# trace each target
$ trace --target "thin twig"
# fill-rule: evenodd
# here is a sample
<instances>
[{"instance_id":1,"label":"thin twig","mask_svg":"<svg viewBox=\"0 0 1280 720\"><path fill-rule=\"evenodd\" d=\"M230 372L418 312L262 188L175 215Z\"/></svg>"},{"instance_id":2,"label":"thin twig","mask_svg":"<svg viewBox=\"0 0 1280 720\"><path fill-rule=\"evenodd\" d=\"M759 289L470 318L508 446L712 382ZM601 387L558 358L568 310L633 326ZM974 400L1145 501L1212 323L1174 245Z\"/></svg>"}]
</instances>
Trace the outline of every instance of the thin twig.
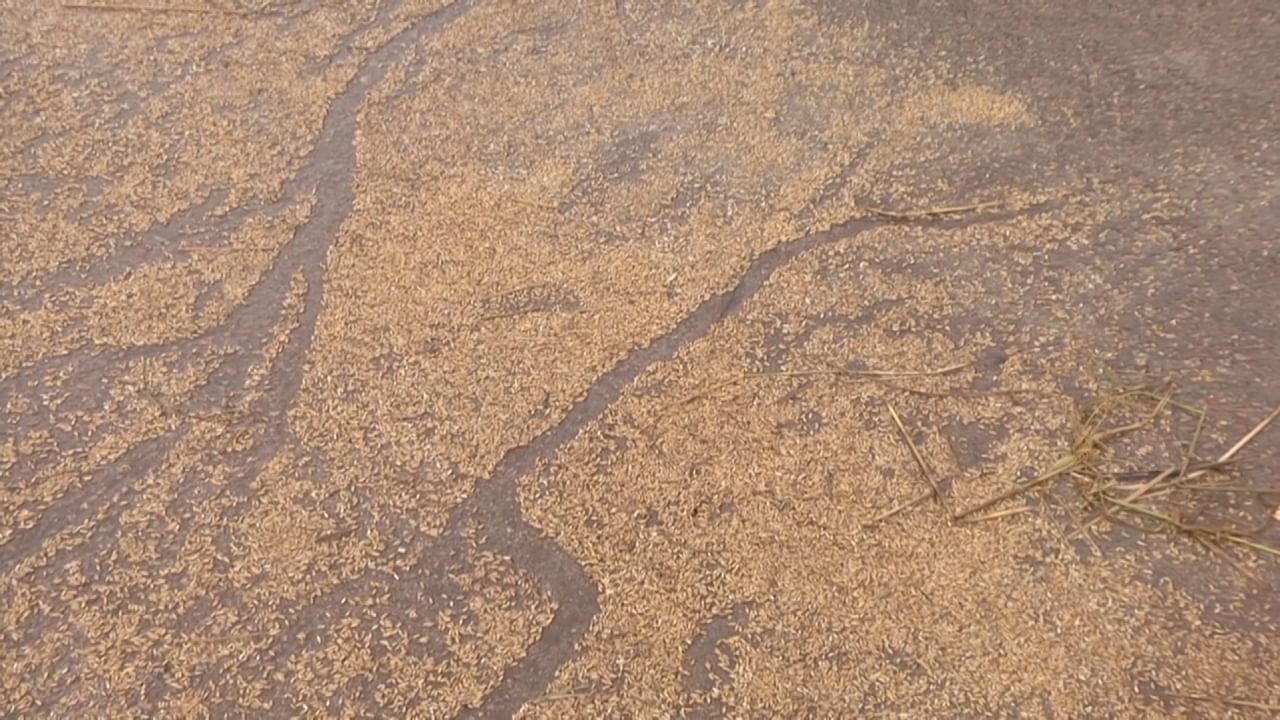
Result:
<instances>
[{"instance_id":1,"label":"thin twig","mask_svg":"<svg viewBox=\"0 0 1280 720\"><path fill-rule=\"evenodd\" d=\"M1222 705L1261 710L1269 712L1280 712L1280 704L1270 704L1242 699L1178 693L1169 693L1173 697L1200 702L1218 703Z\"/></svg>"},{"instance_id":2,"label":"thin twig","mask_svg":"<svg viewBox=\"0 0 1280 720\"><path fill-rule=\"evenodd\" d=\"M769 371L744 373L745 378L781 377L830 376L869 377L915 377L938 376L952 373L970 366L972 362L965 362L934 370L913 371L909 370L863 370L827 369L812 369L785 371Z\"/></svg>"},{"instance_id":3,"label":"thin twig","mask_svg":"<svg viewBox=\"0 0 1280 720\"><path fill-rule=\"evenodd\" d=\"M1033 480L1016 486L967 508L953 514L953 519L957 520L991 507L1004 501L1018 496L1044 484L1053 479L1079 466L1079 460L1071 453L1058 460L1050 470Z\"/></svg>"},{"instance_id":4,"label":"thin twig","mask_svg":"<svg viewBox=\"0 0 1280 720\"><path fill-rule=\"evenodd\" d=\"M1065 513L1075 527L1072 533L1064 536L1069 543L1077 534L1088 543L1096 556L1101 556L1101 550L1087 530L1094 520L1085 522L1071 509L1069 505L1061 500L1052 492L1046 492L1045 496L1052 502L1058 505Z\"/></svg>"},{"instance_id":5,"label":"thin twig","mask_svg":"<svg viewBox=\"0 0 1280 720\"><path fill-rule=\"evenodd\" d=\"M1139 498L1156 485L1178 472L1178 468L1169 468L1133 489L1124 499L1126 502L1133 502Z\"/></svg>"},{"instance_id":6,"label":"thin twig","mask_svg":"<svg viewBox=\"0 0 1280 720\"><path fill-rule=\"evenodd\" d=\"M1190 443L1184 455L1183 463L1178 475L1181 479L1186 477L1207 417L1207 413L1201 410L1198 416L1197 424Z\"/></svg>"},{"instance_id":7,"label":"thin twig","mask_svg":"<svg viewBox=\"0 0 1280 720\"><path fill-rule=\"evenodd\" d=\"M582 689L550 693L541 696L528 701L528 704L537 704L561 700L588 696L594 693L590 688L584 688Z\"/></svg>"},{"instance_id":8,"label":"thin twig","mask_svg":"<svg viewBox=\"0 0 1280 720\"><path fill-rule=\"evenodd\" d=\"M1242 565L1224 549L1215 542L1198 534L1192 533L1191 537L1212 553L1219 557L1240 574L1247 579L1253 582L1258 582L1258 577Z\"/></svg>"},{"instance_id":9,"label":"thin twig","mask_svg":"<svg viewBox=\"0 0 1280 720\"><path fill-rule=\"evenodd\" d=\"M870 529L882 522L898 514L916 506L928 500L934 496L933 491L930 490L901 503L883 512L870 520L863 523L863 529Z\"/></svg>"},{"instance_id":10,"label":"thin twig","mask_svg":"<svg viewBox=\"0 0 1280 720\"><path fill-rule=\"evenodd\" d=\"M914 460L922 475L933 491L934 496L949 516L954 517L942 493L939 485L932 474L901 420L892 405L886 402L887 407L892 418L907 445Z\"/></svg>"},{"instance_id":11,"label":"thin twig","mask_svg":"<svg viewBox=\"0 0 1280 720\"><path fill-rule=\"evenodd\" d=\"M905 393L930 398L952 399L957 398L985 398L1007 396L1030 395L1044 395L1043 391L1035 390L1008 389L1002 390L979 390L957 389L942 391L933 391L909 387L889 381L886 377L870 378L885 387Z\"/></svg>"},{"instance_id":12,"label":"thin twig","mask_svg":"<svg viewBox=\"0 0 1280 720\"><path fill-rule=\"evenodd\" d=\"M1206 415L1207 411L1203 408L1185 403L1172 398L1167 399L1168 406L1179 409L1194 417L1198 418ZM1144 387L1137 387L1122 392L1121 395L1133 395L1144 396L1157 401L1164 400L1166 396L1157 394Z\"/></svg>"},{"instance_id":13,"label":"thin twig","mask_svg":"<svg viewBox=\"0 0 1280 720\"><path fill-rule=\"evenodd\" d=\"M1280 556L1280 548L1256 541L1240 531L1223 528L1224 529L1188 525L1175 518L1141 505L1129 503L1114 497L1102 495L1105 500L1124 509L1161 521L1182 532L1194 535L1198 533L1206 534L1217 540L1222 540L1240 544L1265 553Z\"/></svg>"},{"instance_id":14,"label":"thin twig","mask_svg":"<svg viewBox=\"0 0 1280 720\"><path fill-rule=\"evenodd\" d=\"M110 4L83 2L75 2L68 0L63 0L60 7L67 9L102 11L179 13L198 14L216 14L240 16L246 16L246 12L210 6L174 6L152 5L132 3Z\"/></svg>"},{"instance_id":15,"label":"thin twig","mask_svg":"<svg viewBox=\"0 0 1280 720\"><path fill-rule=\"evenodd\" d=\"M1181 489L1190 491L1207 492L1233 492L1267 494L1280 494L1280 487L1259 487L1223 485L1182 485Z\"/></svg>"},{"instance_id":16,"label":"thin twig","mask_svg":"<svg viewBox=\"0 0 1280 720\"><path fill-rule=\"evenodd\" d=\"M1151 420L1146 420L1138 421L1125 425L1113 428L1090 435L1087 439L1093 445L1098 446L1103 445L1101 441L1144 428Z\"/></svg>"},{"instance_id":17,"label":"thin twig","mask_svg":"<svg viewBox=\"0 0 1280 720\"><path fill-rule=\"evenodd\" d=\"M672 404L669 409L679 406L693 403L711 396L713 393L736 384L740 382L748 376L744 375L739 375L726 380L722 381L704 390L692 394L683 399Z\"/></svg>"},{"instance_id":18,"label":"thin twig","mask_svg":"<svg viewBox=\"0 0 1280 720\"><path fill-rule=\"evenodd\" d=\"M894 220L903 221L964 213L996 207L1005 204L1001 201L990 201L964 205L935 207L903 211L897 211L869 206L862 206L863 209L869 213Z\"/></svg>"},{"instance_id":19,"label":"thin twig","mask_svg":"<svg viewBox=\"0 0 1280 720\"><path fill-rule=\"evenodd\" d=\"M1234 445L1218 458L1218 462L1226 462L1230 460L1246 445L1250 442L1280 415L1280 405L1274 411L1260 422Z\"/></svg>"},{"instance_id":20,"label":"thin twig","mask_svg":"<svg viewBox=\"0 0 1280 720\"><path fill-rule=\"evenodd\" d=\"M1255 550L1280 557L1280 548L1264 543L1258 542L1247 537L1229 534L1225 534L1218 537L1220 539L1239 544L1249 547Z\"/></svg>"},{"instance_id":21,"label":"thin twig","mask_svg":"<svg viewBox=\"0 0 1280 720\"><path fill-rule=\"evenodd\" d=\"M970 523L976 523L996 519L1003 517L1024 513L1032 509L1031 506L1023 505L1024 506L997 511L979 516L966 518L963 522Z\"/></svg>"},{"instance_id":22,"label":"thin twig","mask_svg":"<svg viewBox=\"0 0 1280 720\"><path fill-rule=\"evenodd\" d=\"M1280 414L1280 405L1241 438L1240 440L1217 459L1216 464L1223 464L1231 462L1236 454L1272 423ZM1182 476L1182 480L1191 480L1206 474L1207 470L1198 470Z\"/></svg>"},{"instance_id":23,"label":"thin twig","mask_svg":"<svg viewBox=\"0 0 1280 720\"><path fill-rule=\"evenodd\" d=\"M1095 512L1091 515L1078 523L1077 529L1067 536L1068 541L1074 539L1078 536L1082 537L1086 537L1089 528L1099 521L1110 516L1105 509Z\"/></svg>"},{"instance_id":24,"label":"thin twig","mask_svg":"<svg viewBox=\"0 0 1280 720\"><path fill-rule=\"evenodd\" d=\"M1171 516L1164 514L1150 508L1104 494L1101 497L1105 500L1123 509L1161 521L1177 529L1182 530L1186 529L1185 525L1175 518Z\"/></svg>"},{"instance_id":25,"label":"thin twig","mask_svg":"<svg viewBox=\"0 0 1280 720\"><path fill-rule=\"evenodd\" d=\"M1163 514L1148 507L1118 499L1107 495L1102 495L1104 499L1120 507L1167 523L1182 531L1190 533L1202 533L1217 538L1224 538L1232 536L1245 537L1261 530L1263 528L1240 529L1229 527L1195 524L1184 522L1177 517Z\"/></svg>"},{"instance_id":26,"label":"thin twig","mask_svg":"<svg viewBox=\"0 0 1280 720\"><path fill-rule=\"evenodd\" d=\"M1107 476L1111 479L1118 481L1115 487L1122 490L1130 490L1142 483L1130 484L1118 482L1124 480L1145 482L1151 478L1171 470L1178 471L1180 477L1188 474L1176 466L1155 470L1124 472ZM1206 462L1194 463L1185 468L1190 473L1197 473L1224 470L1231 466L1232 462L1210 461Z\"/></svg>"},{"instance_id":27,"label":"thin twig","mask_svg":"<svg viewBox=\"0 0 1280 720\"><path fill-rule=\"evenodd\" d=\"M1108 522L1117 525L1128 528L1137 532L1145 534L1150 534L1156 532L1150 528L1145 527L1138 523L1130 521L1119 515L1107 512L1104 516Z\"/></svg>"}]
</instances>

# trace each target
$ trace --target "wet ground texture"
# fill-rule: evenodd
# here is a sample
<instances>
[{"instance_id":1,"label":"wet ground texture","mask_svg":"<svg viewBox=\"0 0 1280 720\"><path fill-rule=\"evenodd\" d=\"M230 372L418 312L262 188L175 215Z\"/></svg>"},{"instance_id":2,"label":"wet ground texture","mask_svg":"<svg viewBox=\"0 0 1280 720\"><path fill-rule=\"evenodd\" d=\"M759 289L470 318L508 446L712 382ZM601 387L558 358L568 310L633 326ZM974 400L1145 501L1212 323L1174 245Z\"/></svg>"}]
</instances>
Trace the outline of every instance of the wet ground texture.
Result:
<instances>
[{"instance_id":1,"label":"wet ground texture","mask_svg":"<svg viewBox=\"0 0 1280 720\"><path fill-rule=\"evenodd\" d=\"M1117 387L1142 383L1209 412L1196 443L1186 414L1166 413L1140 435L1116 439L1110 460L1136 471L1218 456L1280 404L1280 210L1276 164L1280 18L1272 2L1167 3L515 2L488 0L252 0L0 2L0 716L287 717L1269 717L1280 702L1280 562L1265 549L1280 544L1280 427L1258 434L1221 482L1194 511L1249 530L1252 544L1153 529L1148 517L1090 519L1078 476L1011 498L980 523L948 516L1040 475L1070 448L1082 413ZM940 486L932 500L903 432Z\"/></svg>"}]
</instances>

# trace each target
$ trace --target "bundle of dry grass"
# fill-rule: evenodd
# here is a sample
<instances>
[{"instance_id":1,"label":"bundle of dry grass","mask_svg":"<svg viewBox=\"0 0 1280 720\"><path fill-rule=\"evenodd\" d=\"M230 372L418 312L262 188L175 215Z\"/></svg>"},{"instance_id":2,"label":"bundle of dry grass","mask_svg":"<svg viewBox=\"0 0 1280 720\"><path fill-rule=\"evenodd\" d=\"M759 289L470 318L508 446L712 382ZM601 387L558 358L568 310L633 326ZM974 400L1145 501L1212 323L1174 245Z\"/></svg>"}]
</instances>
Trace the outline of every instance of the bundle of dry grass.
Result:
<instances>
[{"instance_id":1,"label":"bundle of dry grass","mask_svg":"<svg viewBox=\"0 0 1280 720\"><path fill-rule=\"evenodd\" d=\"M1197 455L1207 416L1205 409L1178 400L1173 387L1138 384L1121 387L1097 397L1077 419L1070 449L1035 478L959 510L948 506L937 480L921 456L892 406L887 408L929 489L867 522L868 528L931 498L937 498L952 522L980 522L1031 510L1030 504L992 510L1030 493L1047 490L1055 482L1072 486L1078 510L1062 505L1075 526L1071 538L1081 537L1093 545L1092 529L1105 522L1146 532L1184 535L1243 570L1223 547L1230 544L1280 558L1280 547L1258 537L1263 528L1244 525L1244 506L1231 500L1238 496L1280 494L1280 484L1268 487L1237 484L1230 479L1239 454L1280 415L1279 406L1218 457L1204 460ZM1153 467L1143 464L1153 447L1178 448L1178 454ZM1184 441L1176 431L1178 414L1194 422L1190 437ZM1053 493L1043 495L1062 504Z\"/></svg>"}]
</instances>

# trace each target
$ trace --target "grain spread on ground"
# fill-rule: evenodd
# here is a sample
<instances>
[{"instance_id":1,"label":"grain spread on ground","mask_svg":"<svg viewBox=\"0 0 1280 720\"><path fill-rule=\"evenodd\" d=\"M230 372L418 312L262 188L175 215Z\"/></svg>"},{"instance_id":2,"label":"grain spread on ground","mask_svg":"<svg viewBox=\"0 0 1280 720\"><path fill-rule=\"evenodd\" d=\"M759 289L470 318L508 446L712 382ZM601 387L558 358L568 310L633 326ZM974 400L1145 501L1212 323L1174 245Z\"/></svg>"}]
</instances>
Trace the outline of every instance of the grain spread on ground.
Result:
<instances>
[{"instance_id":1,"label":"grain spread on ground","mask_svg":"<svg viewBox=\"0 0 1280 720\"><path fill-rule=\"evenodd\" d=\"M1082 534L1051 492L1017 499L1026 510L966 525L947 516L1041 473L1070 445L1075 415L1143 325L1163 322L1137 310L1184 261L1164 253L1197 209L1189 187L1213 159L1189 149L1167 176L1109 182L1107 153L1059 148L1091 118L981 57L917 51L899 25L794 2L703 4L242 0L139 3L0 3L0 212L0 407L0 698L5 715L194 716L237 714L446 717L473 712L531 717L1195 716L1209 709L1248 714L1280 701L1275 559L1233 547L1227 563L1188 538L1150 536L1107 521ZM1253 405L1213 417L1200 442L1220 453L1259 412ZM928 490L888 408L944 486L944 497L868 522ZM1275 506L1246 494L1238 511L1270 523ZM1179 377L1212 384L1211 363Z\"/></svg>"}]
</instances>

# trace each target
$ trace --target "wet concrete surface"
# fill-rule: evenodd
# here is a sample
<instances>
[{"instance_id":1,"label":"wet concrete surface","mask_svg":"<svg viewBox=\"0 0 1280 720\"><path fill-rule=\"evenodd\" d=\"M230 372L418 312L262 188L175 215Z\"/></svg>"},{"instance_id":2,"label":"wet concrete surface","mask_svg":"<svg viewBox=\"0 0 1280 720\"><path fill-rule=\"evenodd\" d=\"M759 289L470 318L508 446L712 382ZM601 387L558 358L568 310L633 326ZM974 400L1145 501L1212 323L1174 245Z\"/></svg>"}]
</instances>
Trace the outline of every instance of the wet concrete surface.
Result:
<instances>
[{"instance_id":1,"label":"wet concrete surface","mask_svg":"<svg viewBox=\"0 0 1280 720\"><path fill-rule=\"evenodd\" d=\"M862 523L920 489L883 405L897 406L954 503L972 503L1041 472L1069 445L1076 413L1116 375L1142 378L1210 411L1199 456L1222 451L1280 403L1275 167L1276 11L1268 5L731 3L716 6L454 2L213 2L146 6L104 1L101 7L0 7L5 249L0 269L0 427L3 712L20 715L543 717L936 715L1151 716L1264 713L1275 697L1278 565L1263 551L1203 548L1189 538L1104 523L1087 539L1073 538L1070 487L1031 500L1028 513L973 526L953 525L929 503L878 529ZM1262 434L1230 475L1234 490L1194 510L1248 525L1259 545L1279 542L1274 475L1280 442ZM1185 418L1117 449L1134 464L1159 465L1188 445ZM846 383L837 373L950 367L959 372ZM915 210L978 206L934 217Z\"/></svg>"}]
</instances>

